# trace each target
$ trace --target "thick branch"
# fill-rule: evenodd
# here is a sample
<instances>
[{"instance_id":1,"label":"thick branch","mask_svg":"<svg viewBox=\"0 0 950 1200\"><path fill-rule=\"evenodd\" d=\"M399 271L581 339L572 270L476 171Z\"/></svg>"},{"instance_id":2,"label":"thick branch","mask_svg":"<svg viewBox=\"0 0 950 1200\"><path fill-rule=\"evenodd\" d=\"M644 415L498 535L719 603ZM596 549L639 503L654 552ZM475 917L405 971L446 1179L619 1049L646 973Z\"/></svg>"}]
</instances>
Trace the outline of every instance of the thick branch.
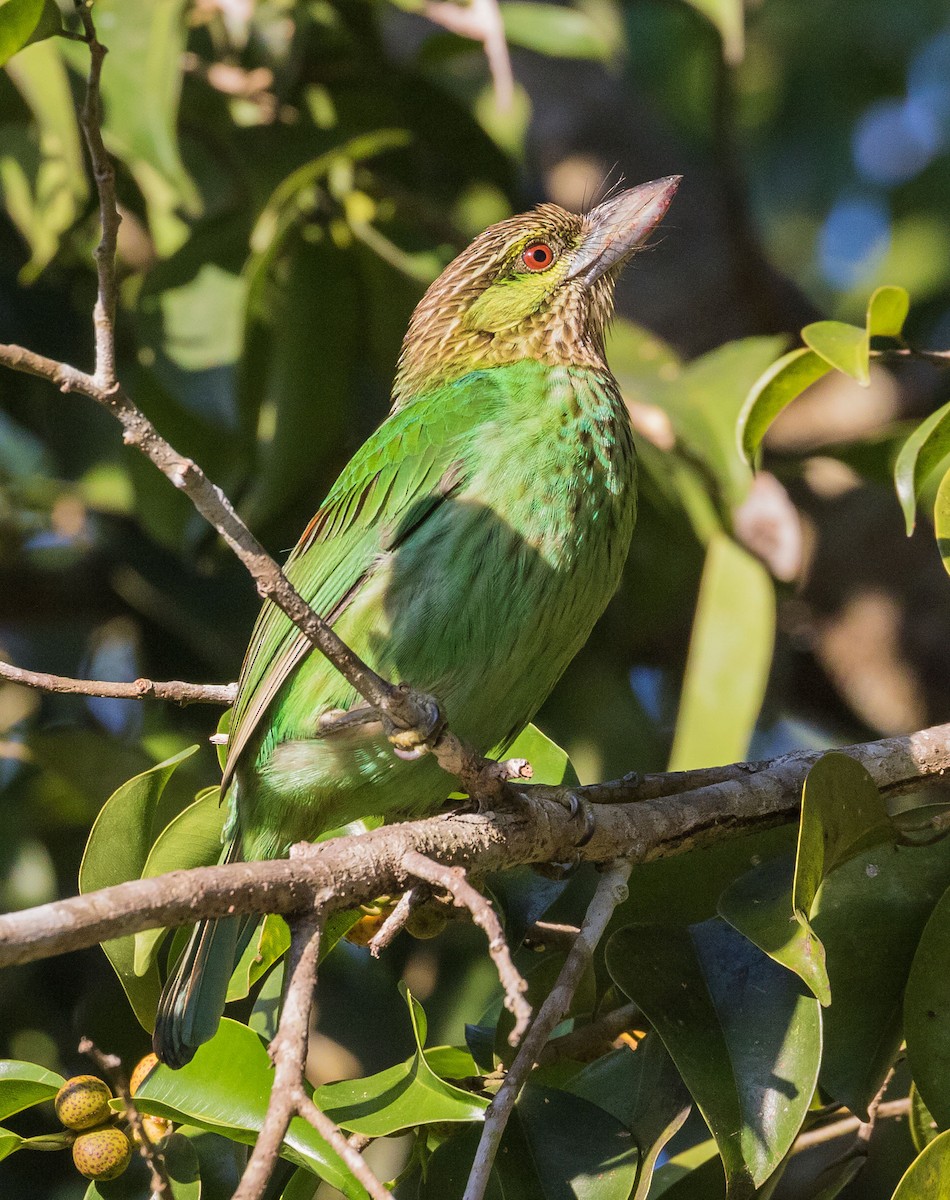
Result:
<instances>
[{"instance_id":1,"label":"thick branch","mask_svg":"<svg viewBox=\"0 0 950 1200\"><path fill-rule=\"evenodd\" d=\"M565 861L573 855L590 862L608 862L620 855L638 864L685 852L691 848L796 820L802 783L815 755L792 753L733 779L662 799L599 806L594 834L584 847L575 849L576 825L564 804L540 798L534 805L495 815L458 813L390 826L363 835L324 842L299 859L202 868L136 881L0 917L0 966L25 962L96 944L110 937L232 913L295 913L311 909L318 893L328 892L327 913L369 902L380 895L404 890L412 881L402 859L412 849L444 864L475 868L477 874L527 863ZM939 780L950 767L950 724L909 735L853 746L844 751L862 762L883 792L893 794ZM583 797L597 787L573 789ZM543 795L551 789L524 789Z\"/></svg>"},{"instance_id":2,"label":"thick branch","mask_svg":"<svg viewBox=\"0 0 950 1200\"><path fill-rule=\"evenodd\" d=\"M592 961L594 951L616 907L627 895L626 885L631 869L630 861L619 860L607 867L600 880L579 932L551 992L547 996L487 1113L463 1200L483 1200L495 1158L508 1120L523 1086L537 1062L550 1035L566 1014L580 980Z\"/></svg>"},{"instance_id":3,"label":"thick branch","mask_svg":"<svg viewBox=\"0 0 950 1200\"><path fill-rule=\"evenodd\" d=\"M171 701L183 705L198 703L212 704L227 707L234 703L237 689L237 684L206 685L175 681L154 681L143 678L130 682L84 680L28 670L0 661L0 677L13 683L51 693L81 695L120 699L138 699L153 698Z\"/></svg>"}]
</instances>

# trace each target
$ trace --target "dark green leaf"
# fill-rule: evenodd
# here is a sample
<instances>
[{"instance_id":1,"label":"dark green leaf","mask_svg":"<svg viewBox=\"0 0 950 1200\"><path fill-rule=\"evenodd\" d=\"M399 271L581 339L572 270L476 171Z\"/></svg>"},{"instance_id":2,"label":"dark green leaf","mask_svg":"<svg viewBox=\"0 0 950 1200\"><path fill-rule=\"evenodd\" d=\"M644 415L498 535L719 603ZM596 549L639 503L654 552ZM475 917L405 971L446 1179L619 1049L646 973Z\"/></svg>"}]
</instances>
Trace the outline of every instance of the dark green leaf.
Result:
<instances>
[{"instance_id":1,"label":"dark green leaf","mask_svg":"<svg viewBox=\"0 0 950 1200\"><path fill-rule=\"evenodd\" d=\"M194 754L198 747L194 746L126 782L104 804L89 835L79 873L80 892L85 893L140 877L147 861L152 842L163 823L162 797L169 779L179 765ZM113 965L138 1019L145 1028L151 1028L160 991L158 971L153 963L143 976L135 974L135 938L128 936L103 942L103 949Z\"/></svg>"},{"instance_id":2,"label":"dark green leaf","mask_svg":"<svg viewBox=\"0 0 950 1200\"><path fill-rule=\"evenodd\" d=\"M878 844L893 840L894 832L881 795L866 769L855 759L841 753L827 753L809 771L804 785L796 867L792 898L793 908L807 919L822 881L827 875L860 852Z\"/></svg>"},{"instance_id":3,"label":"dark green leaf","mask_svg":"<svg viewBox=\"0 0 950 1200\"><path fill-rule=\"evenodd\" d=\"M798 1133L815 1089L821 1050L821 1025L817 1001L802 994L800 982L720 919L689 927L635 925L619 931L609 941L605 958L613 981L639 1005L659 1033L717 1140L730 1184L730 1195L749 1195L776 1170Z\"/></svg>"},{"instance_id":4,"label":"dark green leaf","mask_svg":"<svg viewBox=\"0 0 950 1200\"><path fill-rule=\"evenodd\" d=\"M757 720L771 663L775 621L774 584L762 564L724 534L715 534L709 544L694 621L669 769L682 770L737 761L744 757ZM742 622L734 620L737 611L744 613Z\"/></svg>"},{"instance_id":5,"label":"dark green leaf","mask_svg":"<svg viewBox=\"0 0 950 1200\"><path fill-rule=\"evenodd\" d=\"M686 0L695 10L701 13L715 26L721 37L723 58L731 66L735 66L742 62L744 55L745 34L744 25L744 6L741 0Z\"/></svg>"},{"instance_id":6,"label":"dark green leaf","mask_svg":"<svg viewBox=\"0 0 950 1200\"><path fill-rule=\"evenodd\" d=\"M934 908L920 938L909 976L904 1001L904 1023L908 1057L914 1081L921 1097L941 1129L950 1127L950 989L950 890L947 890Z\"/></svg>"},{"instance_id":7,"label":"dark green leaf","mask_svg":"<svg viewBox=\"0 0 950 1200\"><path fill-rule=\"evenodd\" d=\"M174 1200L201 1200L202 1187L197 1153L190 1139L178 1132L173 1132L163 1144L162 1149L165 1165L172 1187Z\"/></svg>"},{"instance_id":8,"label":"dark green leaf","mask_svg":"<svg viewBox=\"0 0 950 1200\"><path fill-rule=\"evenodd\" d=\"M870 381L869 343L867 330L838 321L825 320L812 323L802 329L801 336L806 345L825 360L828 364L853 378L863 386L868 386Z\"/></svg>"},{"instance_id":9,"label":"dark green leaf","mask_svg":"<svg viewBox=\"0 0 950 1200\"><path fill-rule=\"evenodd\" d=\"M916 522L917 501L921 490L930 475L950 452L950 403L943 406L922 421L902 445L894 465L894 484L905 520L908 537L913 532Z\"/></svg>"},{"instance_id":10,"label":"dark green leaf","mask_svg":"<svg viewBox=\"0 0 950 1200\"><path fill-rule=\"evenodd\" d=\"M714 1139L709 1139L673 1157L655 1173L648 1200L658 1200L661 1196L669 1200L725 1200L725 1177Z\"/></svg>"},{"instance_id":11,"label":"dark green leaf","mask_svg":"<svg viewBox=\"0 0 950 1200\"><path fill-rule=\"evenodd\" d=\"M944 1200L950 1193L950 1131L942 1133L928 1145L906 1171L893 1195L892 1200Z\"/></svg>"},{"instance_id":12,"label":"dark green leaf","mask_svg":"<svg viewBox=\"0 0 950 1200\"><path fill-rule=\"evenodd\" d=\"M783 409L812 384L828 372L830 367L826 360L808 348L798 348L778 359L756 382L750 391L737 422L737 433L740 450L747 462L754 463L766 431Z\"/></svg>"},{"instance_id":13,"label":"dark green leaf","mask_svg":"<svg viewBox=\"0 0 950 1200\"><path fill-rule=\"evenodd\" d=\"M24 1109L53 1098L66 1081L60 1075L32 1063L12 1060L0 1060L0 1121Z\"/></svg>"},{"instance_id":14,"label":"dark green leaf","mask_svg":"<svg viewBox=\"0 0 950 1200\"><path fill-rule=\"evenodd\" d=\"M897 1052L902 1038L901 1006L906 982L920 935L935 905L950 884L950 844L946 840L929 847L913 848L886 844L864 852L829 876L820 890L812 912L811 925L824 946L833 1002L823 1013L822 1087L832 1098L863 1118Z\"/></svg>"},{"instance_id":15,"label":"dark green leaf","mask_svg":"<svg viewBox=\"0 0 950 1200\"><path fill-rule=\"evenodd\" d=\"M654 1033L642 1040L635 1051L623 1048L602 1057L587 1066L566 1085L565 1090L590 1101L614 1116L632 1133L638 1154L636 1184L628 1200L645 1200L649 1191L657 1158L667 1143L685 1121L690 1109L690 1096L661 1039Z\"/></svg>"}]
</instances>

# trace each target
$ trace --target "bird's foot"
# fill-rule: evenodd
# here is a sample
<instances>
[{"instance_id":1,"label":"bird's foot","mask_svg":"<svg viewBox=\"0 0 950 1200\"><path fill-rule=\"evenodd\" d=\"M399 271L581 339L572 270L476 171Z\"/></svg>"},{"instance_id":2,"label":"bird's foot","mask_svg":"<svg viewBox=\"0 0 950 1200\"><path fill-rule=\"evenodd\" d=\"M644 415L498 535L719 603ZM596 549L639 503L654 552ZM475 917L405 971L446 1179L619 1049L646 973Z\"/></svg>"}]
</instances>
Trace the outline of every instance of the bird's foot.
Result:
<instances>
[{"instance_id":1,"label":"bird's foot","mask_svg":"<svg viewBox=\"0 0 950 1200\"><path fill-rule=\"evenodd\" d=\"M401 684L398 688L405 696L407 704L412 707L418 719L416 724L408 725L397 724L390 716L384 717L384 729L397 757L409 761L422 757L430 751L444 729L445 722L436 698Z\"/></svg>"}]
</instances>

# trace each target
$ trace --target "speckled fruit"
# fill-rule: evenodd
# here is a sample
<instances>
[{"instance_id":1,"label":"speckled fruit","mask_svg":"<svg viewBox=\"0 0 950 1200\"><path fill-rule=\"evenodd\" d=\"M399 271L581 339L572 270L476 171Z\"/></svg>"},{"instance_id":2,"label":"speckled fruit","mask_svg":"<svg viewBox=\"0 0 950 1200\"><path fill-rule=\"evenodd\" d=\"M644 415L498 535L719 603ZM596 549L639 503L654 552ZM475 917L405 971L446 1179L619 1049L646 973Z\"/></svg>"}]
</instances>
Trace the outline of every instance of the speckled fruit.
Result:
<instances>
[{"instance_id":1,"label":"speckled fruit","mask_svg":"<svg viewBox=\"0 0 950 1200\"><path fill-rule=\"evenodd\" d=\"M153 1053L149 1053L140 1060L135 1067L132 1073L129 1086L130 1088L130 1093L134 1096L141 1085L154 1068L158 1065L158 1061L157 1056Z\"/></svg>"},{"instance_id":2,"label":"speckled fruit","mask_svg":"<svg viewBox=\"0 0 950 1200\"><path fill-rule=\"evenodd\" d=\"M131 1161L133 1146L126 1134L115 1126L107 1126L81 1134L73 1144L72 1152L74 1164L81 1174L89 1179L104 1181L115 1179L125 1171Z\"/></svg>"},{"instance_id":3,"label":"speckled fruit","mask_svg":"<svg viewBox=\"0 0 950 1200\"><path fill-rule=\"evenodd\" d=\"M68 1079L55 1097L54 1104L57 1117L65 1127L79 1131L90 1129L111 1119L113 1115L108 1103L112 1098L112 1092L102 1080L92 1075L83 1075Z\"/></svg>"}]
</instances>

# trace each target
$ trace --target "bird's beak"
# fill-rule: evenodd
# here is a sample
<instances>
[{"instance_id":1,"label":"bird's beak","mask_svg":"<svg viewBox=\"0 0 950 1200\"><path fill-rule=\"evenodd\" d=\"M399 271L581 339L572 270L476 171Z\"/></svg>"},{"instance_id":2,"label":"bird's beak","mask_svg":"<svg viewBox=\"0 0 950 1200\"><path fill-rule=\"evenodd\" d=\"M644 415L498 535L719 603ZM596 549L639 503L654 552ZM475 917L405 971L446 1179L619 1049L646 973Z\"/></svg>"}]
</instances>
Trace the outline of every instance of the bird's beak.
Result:
<instances>
[{"instance_id":1,"label":"bird's beak","mask_svg":"<svg viewBox=\"0 0 950 1200\"><path fill-rule=\"evenodd\" d=\"M641 245L662 220L683 177L674 175L640 185L625 191L594 208L586 217L587 232L575 255L567 279L579 279L589 286L612 268L619 266Z\"/></svg>"}]
</instances>

